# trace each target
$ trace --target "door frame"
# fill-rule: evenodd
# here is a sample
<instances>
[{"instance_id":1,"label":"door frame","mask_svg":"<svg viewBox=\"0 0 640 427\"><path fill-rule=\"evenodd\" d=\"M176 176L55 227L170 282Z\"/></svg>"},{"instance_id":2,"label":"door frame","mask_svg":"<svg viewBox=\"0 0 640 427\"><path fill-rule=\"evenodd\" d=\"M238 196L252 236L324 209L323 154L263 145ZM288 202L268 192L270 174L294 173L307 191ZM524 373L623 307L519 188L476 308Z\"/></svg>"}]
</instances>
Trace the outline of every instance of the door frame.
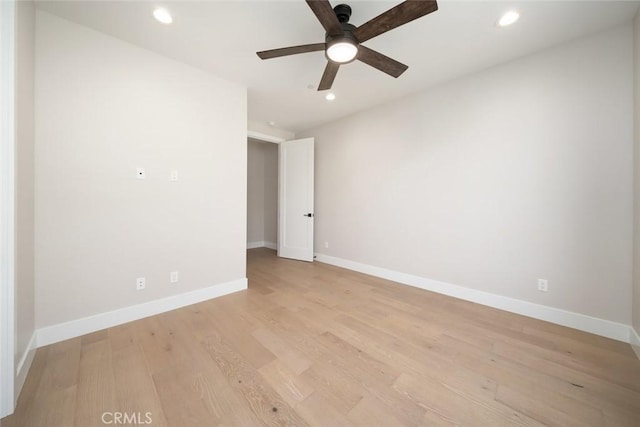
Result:
<instances>
[{"instance_id":1,"label":"door frame","mask_svg":"<svg viewBox=\"0 0 640 427\"><path fill-rule=\"evenodd\" d=\"M260 141L265 142L272 143L278 145L287 140L284 138L269 134L259 132L250 130L247 130L247 145L249 138ZM276 200L277 208L277 218L279 214L279 200ZM276 234L276 246L277 244L278 237ZM248 204L248 192L246 198ZM246 219L248 225L248 215ZM248 173L248 164L247 166L247 175ZM249 249L249 247L246 248Z\"/></svg>"},{"instance_id":2,"label":"door frame","mask_svg":"<svg viewBox=\"0 0 640 427\"><path fill-rule=\"evenodd\" d=\"M278 188L277 211L277 215L279 227L277 235L277 242L276 242L278 254L280 257L280 246L282 241L281 234L282 231L280 227L281 217L281 204L282 206L281 184L280 180L282 159L281 158L281 147L279 147L278 160ZM250 138L265 142L274 143L278 145L290 141L285 138L270 134L249 130L247 132L247 139ZM313 262L315 255L314 253L309 261Z\"/></svg>"},{"instance_id":3,"label":"door frame","mask_svg":"<svg viewBox=\"0 0 640 427\"><path fill-rule=\"evenodd\" d=\"M15 307L15 169L15 19L16 7L15 0L0 1L0 180L0 418L12 414L15 406Z\"/></svg>"},{"instance_id":4,"label":"door frame","mask_svg":"<svg viewBox=\"0 0 640 427\"><path fill-rule=\"evenodd\" d=\"M279 144L286 141L286 139L272 135L267 134L249 130L247 132L247 138L250 138L272 143Z\"/></svg>"}]
</instances>

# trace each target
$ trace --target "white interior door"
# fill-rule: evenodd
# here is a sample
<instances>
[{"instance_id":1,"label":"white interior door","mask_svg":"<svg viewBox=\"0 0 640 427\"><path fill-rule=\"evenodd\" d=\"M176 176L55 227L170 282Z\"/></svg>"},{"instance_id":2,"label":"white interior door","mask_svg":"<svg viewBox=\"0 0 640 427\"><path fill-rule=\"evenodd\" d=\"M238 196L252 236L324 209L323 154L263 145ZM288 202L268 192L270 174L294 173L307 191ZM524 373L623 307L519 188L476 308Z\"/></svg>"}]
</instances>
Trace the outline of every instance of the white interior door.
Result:
<instances>
[{"instance_id":1,"label":"white interior door","mask_svg":"<svg viewBox=\"0 0 640 427\"><path fill-rule=\"evenodd\" d=\"M314 138L296 140L279 143L279 166L278 189L279 196L278 233L278 256L293 259L307 261L313 261L314 211Z\"/></svg>"}]
</instances>

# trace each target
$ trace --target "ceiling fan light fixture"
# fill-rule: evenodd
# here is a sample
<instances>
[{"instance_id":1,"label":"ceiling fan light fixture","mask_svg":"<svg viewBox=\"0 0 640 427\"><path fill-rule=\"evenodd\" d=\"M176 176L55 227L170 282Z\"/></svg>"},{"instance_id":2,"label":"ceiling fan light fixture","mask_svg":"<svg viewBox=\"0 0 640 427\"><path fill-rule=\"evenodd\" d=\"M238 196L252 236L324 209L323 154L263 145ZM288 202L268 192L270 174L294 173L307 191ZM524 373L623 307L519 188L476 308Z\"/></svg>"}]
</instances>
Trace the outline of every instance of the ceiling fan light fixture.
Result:
<instances>
[{"instance_id":1,"label":"ceiling fan light fixture","mask_svg":"<svg viewBox=\"0 0 640 427\"><path fill-rule=\"evenodd\" d=\"M167 25L172 23L173 21L172 17L170 13L167 9L161 8L158 8L154 9L153 14L154 18L159 22Z\"/></svg>"},{"instance_id":2,"label":"ceiling fan light fixture","mask_svg":"<svg viewBox=\"0 0 640 427\"><path fill-rule=\"evenodd\" d=\"M510 10L503 14L499 21L498 22L498 26L503 27L509 26L516 22L518 20L520 16L518 12L513 10Z\"/></svg>"},{"instance_id":3,"label":"ceiling fan light fixture","mask_svg":"<svg viewBox=\"0 0 640 427\"><path fill-rule=\"evenodd\" d=\"M356 43L352 40L348 38L341 38L335 40L328 44L326 52L327 56L331 61L342 64L347 63L352 61L356 58L358 51L358 47Z\"/></svg>"}]
</instances>

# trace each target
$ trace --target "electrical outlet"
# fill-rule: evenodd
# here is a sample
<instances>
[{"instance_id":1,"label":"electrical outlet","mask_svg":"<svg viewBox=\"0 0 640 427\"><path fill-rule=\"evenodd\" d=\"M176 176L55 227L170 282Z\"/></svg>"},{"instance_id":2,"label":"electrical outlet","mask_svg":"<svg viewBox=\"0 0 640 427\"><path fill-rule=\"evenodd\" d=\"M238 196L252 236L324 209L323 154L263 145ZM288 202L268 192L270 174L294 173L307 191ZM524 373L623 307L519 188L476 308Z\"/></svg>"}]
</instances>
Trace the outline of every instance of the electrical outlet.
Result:
<instances>
[{"instance_id":1,"label":"electrical outlet","mask_svg":"<svg viewBox=\"0 0 640 427\"><path fill-rule=\"evenodd\" d=\"M548 280L544 279L538 279L538 290L542 292L547 292L548 290Z\"/></svg>"},{"instance_id":2,"label":"electrical outlet","mask_svg":"<svg viewBox=\"0 0 640 427\"><path fill-rule=\"evenodd\" d=\"M145 169L143 168L136 168L136 178L140 180L144 180L146 177Z\"/></svg>"},{"instance_id":3,"label":"electrical outlet","mask_svg":"<svg viewBox=\"0 0 640 427\"><path fill-rule=\"evenodd\" d=\"M176 170L171 170L170 179L170 180L174 182L178 181L178 171Z\"/></svg>"},{"instance_id":4,"label":"electrical outlet","mask_svg":"<svg viewBox=\"0 0 640 427\"><path fill-rule=\"evenodd\" d=\"M136 279L136 290L141 290L145 289L146 285L146 280L144 277L140 277Z\"/></svg>"},{"instance_id":5,"label":"electrical outlet","mask_svg":"<svg viewBox=\"0 0 640 427\"><path fill-rule=\"evenodd\" d=\"M178 281L178 271L174 271L170 273L170 283L177 283Z\"/></svg>"}]
</instances>

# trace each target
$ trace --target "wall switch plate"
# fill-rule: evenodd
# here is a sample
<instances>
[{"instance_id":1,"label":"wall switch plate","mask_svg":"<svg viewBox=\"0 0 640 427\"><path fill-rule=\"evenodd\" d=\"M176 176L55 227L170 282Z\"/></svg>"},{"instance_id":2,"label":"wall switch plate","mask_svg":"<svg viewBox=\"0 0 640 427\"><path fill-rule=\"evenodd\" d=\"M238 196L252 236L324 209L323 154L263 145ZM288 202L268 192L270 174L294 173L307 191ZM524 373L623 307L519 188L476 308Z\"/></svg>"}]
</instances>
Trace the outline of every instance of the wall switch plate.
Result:
<instances>
[{"instance_id":1,"label":"wall switch plate","mask_svg":"<svg viewBox=\"0 0 640 427\"><path fill-rule=\"evenodd\" d=\"M547 292L548 290L548 280L544 279L538 279L538 290L542 292Z\"/></svg>"},{"instance_id":2,"label":"wall switch plate","mask_svg":"<svg viewBox=\"0 0 640 427\"><path fill-rule=\"evenodd\" d=\"M172 182L178 181L178 171L176 170L171 170L170 179Z\"/></svg>"},{"instance_id":3,"label":"wall switch plate","mask_svg":"<svg viewBox=\"0 0 640 427\"><path fill-rule=\"evenodd\" d=\"M141 290L145 289L146 285L146 280L144 277L140 277L136 279L136 290Z\"/></svg>"},{"instance_id":4,"label":"wall switch plate","mask_svg":"<svg viewBox=\"0 0 640 427\"><path fill-rule=\"evenodd\" d=\"M174 271L170 273L170 283L177 283L178 281L178 271Z\"/></svg>"},{"instance_id":5,"label":"wall switch plate","mask_svg":"<svg viewBox=\"0 0 640 427\"><path fill-rule=\"evenodd\" d=\"M324 248L329 248L329 244L326 240L324 243Z\"/></svg>"},{"instance_id":6,"label":"wall switch plate","mask_svg":"<svg viewBox=\"0 0 640 427\"><path fill-rule=\"evenodd\" d=\"M136 168L136 178L142 180L144 180L146 177L145 169L143 168Z\"/></svg>"}]
</instances>

